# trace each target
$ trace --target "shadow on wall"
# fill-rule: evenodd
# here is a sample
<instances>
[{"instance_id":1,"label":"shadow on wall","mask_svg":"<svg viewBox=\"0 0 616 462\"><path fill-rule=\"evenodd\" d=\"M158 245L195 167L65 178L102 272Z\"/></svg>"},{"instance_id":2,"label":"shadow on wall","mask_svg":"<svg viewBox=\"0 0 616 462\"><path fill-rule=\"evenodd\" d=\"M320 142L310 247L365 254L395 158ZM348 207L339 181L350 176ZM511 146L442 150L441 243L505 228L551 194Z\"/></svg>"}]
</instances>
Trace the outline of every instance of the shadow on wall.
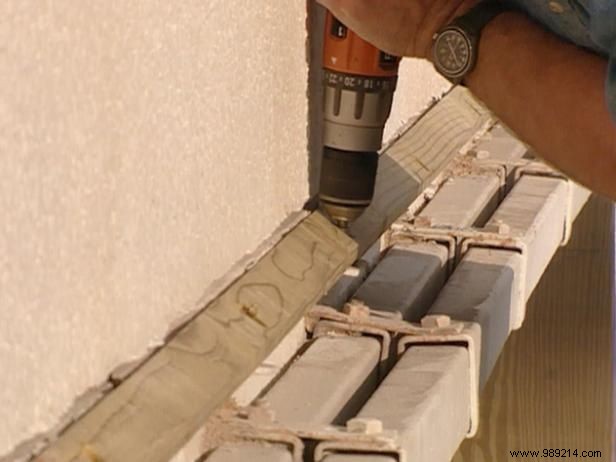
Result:
<instances>
[{"instance_id":1,"label":"shadow on wall","mask_svg":"<svg viewBox=\"0 0 616 462\"><path fill-rule=\"evenodd\" d=\"M323 33L325 17L325 9L312 0L307 0L308 17L307 26L308 30L307 55L309 71L308 94L308 124L307 128L308 150L308 163L309 193L311 198L315 197L318 193L322 152L323 109L322 66L323 44Z\"/></svg>"}]
</instances>

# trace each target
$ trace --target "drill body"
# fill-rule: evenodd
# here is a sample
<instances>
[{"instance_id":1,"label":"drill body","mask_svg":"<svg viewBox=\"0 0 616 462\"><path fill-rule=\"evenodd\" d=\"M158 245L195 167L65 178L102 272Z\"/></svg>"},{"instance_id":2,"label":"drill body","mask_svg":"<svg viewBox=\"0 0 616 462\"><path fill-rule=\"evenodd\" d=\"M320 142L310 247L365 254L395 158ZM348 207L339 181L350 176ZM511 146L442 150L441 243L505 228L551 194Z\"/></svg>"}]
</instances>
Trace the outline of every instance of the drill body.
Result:
<instances>
[{"instance_id":1,"label":"drill body","mask_svg":"<svg viewBox=\"0 0 616 462\"><path fill-rule=\"evenodd\" d=\"M320 192L321 206L337 226L345 227L359 216L369 206L373 196L379 157L378 152L382 145L384 127L391 111L393 97L397 82L399 58L381 51L355 34L328 12L326 19L323 62L324 68L324 145Z\"/></svg>"}]
</instances>

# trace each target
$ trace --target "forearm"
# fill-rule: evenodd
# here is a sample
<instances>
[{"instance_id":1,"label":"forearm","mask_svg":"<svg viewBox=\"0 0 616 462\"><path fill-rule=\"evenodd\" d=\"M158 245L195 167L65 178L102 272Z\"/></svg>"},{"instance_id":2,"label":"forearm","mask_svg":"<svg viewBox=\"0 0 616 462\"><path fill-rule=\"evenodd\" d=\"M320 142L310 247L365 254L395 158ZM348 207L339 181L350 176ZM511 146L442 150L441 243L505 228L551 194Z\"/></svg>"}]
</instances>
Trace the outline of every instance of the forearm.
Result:
<instances>
[{"instance_id":1,"label":"forearm","mask_svg":"<svg viewBox=\"0 0 616 462\"><path fill-rule=\"evenodd\" d=\"M518 13L503 13L484 28L479 48L479 57L476 69L465 79L469 89L543 158L579 182L611 198L616 200L616 124L611 120L605 100L604 87L607 64L606 60L582 49L566 43Z\"/></svg>"}]
</instances>

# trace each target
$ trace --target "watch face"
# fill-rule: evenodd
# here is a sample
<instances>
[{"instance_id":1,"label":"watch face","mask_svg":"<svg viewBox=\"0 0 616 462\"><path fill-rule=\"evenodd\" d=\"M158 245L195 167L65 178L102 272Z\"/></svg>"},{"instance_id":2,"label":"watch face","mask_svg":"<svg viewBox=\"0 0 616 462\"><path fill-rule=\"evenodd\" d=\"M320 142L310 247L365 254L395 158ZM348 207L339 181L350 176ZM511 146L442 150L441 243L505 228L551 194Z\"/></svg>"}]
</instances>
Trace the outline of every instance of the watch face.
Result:
<instances>
[{"instance_id":1,"label":"watch face","mask_svg":"<svg viewBox=\"0 0 616 462\"><path fill-rule=\"evenodd\" d=\"M464 33L457 29L452 28L444 31L438 35L434 44L433 51L433 55L435 65L439 71L447 77L452 79L459 78L465 75L470 66L471 62L472 47L470 42Z\"/></svg>"}]
</instances>

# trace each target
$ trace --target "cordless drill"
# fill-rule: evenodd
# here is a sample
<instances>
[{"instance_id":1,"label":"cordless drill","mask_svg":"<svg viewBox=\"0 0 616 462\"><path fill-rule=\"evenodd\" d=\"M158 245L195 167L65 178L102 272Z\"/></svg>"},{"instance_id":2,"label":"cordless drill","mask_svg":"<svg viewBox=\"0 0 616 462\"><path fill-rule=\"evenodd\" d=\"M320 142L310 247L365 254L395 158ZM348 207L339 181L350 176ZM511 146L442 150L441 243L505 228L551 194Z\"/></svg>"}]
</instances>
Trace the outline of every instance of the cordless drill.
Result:
<instances>
[{"instance_id":1,"label":"cordless drill","mask_svg":"<svg viewBox=\"0 0 616 462\"><path fill-rule=\"evenodd\" d=\"M324 68L324 143L320 190L321 206L335 225L345 228L360 216L370 204L373 198L379 157L378 152L382 146L384 127L391 111L393 96L397 82L399 58L381 51L355 34L328 12L326 17L323 64Z\"/></svg>"}]
</instances>

